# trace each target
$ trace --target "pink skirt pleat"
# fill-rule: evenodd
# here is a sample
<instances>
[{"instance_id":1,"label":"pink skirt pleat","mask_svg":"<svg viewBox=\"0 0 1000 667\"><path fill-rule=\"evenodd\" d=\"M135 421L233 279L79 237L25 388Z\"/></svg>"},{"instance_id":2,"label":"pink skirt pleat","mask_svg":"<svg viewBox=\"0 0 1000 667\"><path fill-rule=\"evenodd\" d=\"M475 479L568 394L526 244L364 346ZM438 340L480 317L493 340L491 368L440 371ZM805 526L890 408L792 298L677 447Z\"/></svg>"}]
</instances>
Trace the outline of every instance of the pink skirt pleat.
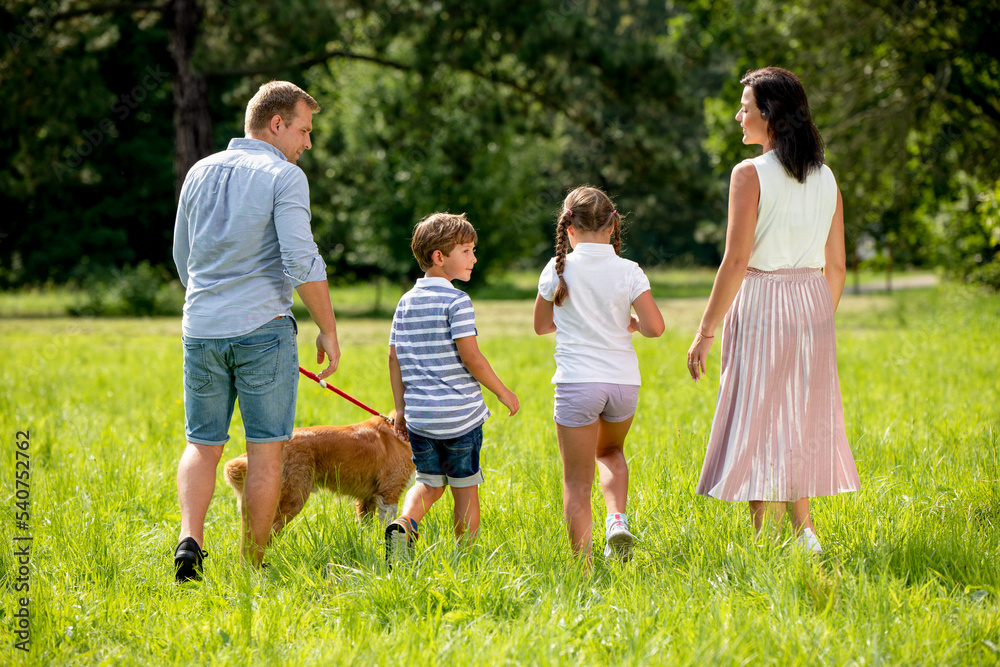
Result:
<instances>
[{"instance_id":1,"label":"pink skirt pleat","mask_svg":"<svg viewBox=\"0 0 1000 667\"><path fill-rule=\"evenodd\" d=\"M819 269L789 269L767 272L749 269L723 324L720 391L697 493L729 501L756 500L782 502L859 490L861 484L846 436L836 360L836 342L832 302L827 283Z\"/></svg>"}]
</instances>

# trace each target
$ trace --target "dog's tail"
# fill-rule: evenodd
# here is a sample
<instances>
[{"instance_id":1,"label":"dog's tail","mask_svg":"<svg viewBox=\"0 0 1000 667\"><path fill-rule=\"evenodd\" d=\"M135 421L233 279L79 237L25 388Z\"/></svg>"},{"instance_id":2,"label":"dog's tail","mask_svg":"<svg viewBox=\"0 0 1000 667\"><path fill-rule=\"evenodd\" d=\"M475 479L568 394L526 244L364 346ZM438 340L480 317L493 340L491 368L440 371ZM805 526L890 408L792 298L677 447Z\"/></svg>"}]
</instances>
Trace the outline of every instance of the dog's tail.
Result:
<instances>
[{"instance_id":1,"label":"dog's tail","mask_svg":"<svg viewBox=\"0 0 1000 667\"><path fill-rule=\"evenodd\" d=\"M238 500L242 497L247 467L247 459L245 454L226 462L224 469L224 476L227 482L232 488L236 494Z\"/></svg>"}]
</instances>

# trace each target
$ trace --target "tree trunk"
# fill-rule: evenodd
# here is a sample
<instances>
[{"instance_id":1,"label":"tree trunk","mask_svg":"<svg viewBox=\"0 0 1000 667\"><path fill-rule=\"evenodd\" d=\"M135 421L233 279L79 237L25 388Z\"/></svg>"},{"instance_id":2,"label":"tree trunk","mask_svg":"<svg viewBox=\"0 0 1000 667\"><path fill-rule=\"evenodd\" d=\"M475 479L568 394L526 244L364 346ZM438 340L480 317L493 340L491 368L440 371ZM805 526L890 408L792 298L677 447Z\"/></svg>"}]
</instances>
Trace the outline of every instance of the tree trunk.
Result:
<instances>
[{"instance_id":1,"label":"tree trunk","mask_svg":"<svg viewBox=\"0 0 1000 667\"><path fill-rule=\"evenodd\" d=\"M196 0L170 0L164 10L164 18L169 31L169 50L174 64L173 81L175 145L174 152L175 201L178 197L187 172L195 162L212 152L212 126L209 108L206 78L191 69L191 60L203 17L203 11Z\"/></svg>"}]
</instances>

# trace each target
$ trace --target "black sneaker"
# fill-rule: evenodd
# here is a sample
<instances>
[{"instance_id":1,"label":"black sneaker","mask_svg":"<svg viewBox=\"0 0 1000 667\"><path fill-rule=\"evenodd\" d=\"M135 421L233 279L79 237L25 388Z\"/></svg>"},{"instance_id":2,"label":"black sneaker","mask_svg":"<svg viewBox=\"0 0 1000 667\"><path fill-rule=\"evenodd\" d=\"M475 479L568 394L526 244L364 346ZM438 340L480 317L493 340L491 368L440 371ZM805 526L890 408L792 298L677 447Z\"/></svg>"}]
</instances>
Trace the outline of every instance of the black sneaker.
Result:
<instances>
[{"instance_id":1,"label":"black sneaker","mask_svg":"<svg viewBox=\"0 0 1000 667\"><path fill-rule=\"evenodd\" d=\"M401 517L386 527L385 534L386 560L391 569L393 563L413 560L414 550L414 542L419 538L411 519Z\"/></svg>"},{"instance_id":2,"label":"black sneaker","mask_svg":"<svg viewBox=\"0 0 1000 667\"><path fill-rule=\"evenodd\" d=\"M203 560L208 556L208 552L201 549L196 540L190 536L183 539L178 545L174 552L175 582L182 583L193 580L200 580L203 566Z\"/></svg>"}]
</instances>

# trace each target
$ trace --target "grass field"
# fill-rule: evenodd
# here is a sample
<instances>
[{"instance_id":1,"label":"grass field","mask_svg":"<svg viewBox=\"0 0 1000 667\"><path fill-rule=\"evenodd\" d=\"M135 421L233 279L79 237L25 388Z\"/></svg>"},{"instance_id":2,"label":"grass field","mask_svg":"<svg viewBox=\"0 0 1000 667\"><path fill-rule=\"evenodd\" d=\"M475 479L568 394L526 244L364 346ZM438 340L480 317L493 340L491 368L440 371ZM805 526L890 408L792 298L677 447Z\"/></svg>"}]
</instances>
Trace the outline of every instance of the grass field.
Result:
<instances>
[{"instance_id":1,"label":"grass field","mask_svg":"<svg viewBox=\"0 0 1000 667\"><path fill-rule=\"evenodd\" d=\"M817 561L784 544L755 540L745 507L694 496L718 386L718 345L705 382L685 380L684 356L705 299L693 294L660 301L669 329L660 340L635 339L645 381L630 441L630 521L642 540L634 561L626 566L597 559L590 573L571 560L561 517L560 467L551 415L552 339L531 334L531 300L477 302L480 344L503 380L521 397L522 413L507 419L492 396L484 449L483 526L477 545L459 550L450 536L450 502L444 501L424 520L416 562L390 572L384 565L379 528L356 521L351 502L319 492L269 550L270 569L259 575L238 565L238 518L232 493L220 479L208 519L206 577L201 584L173 585L171 556L179 524L174 475L184 440L178 319L92 320L49 317L10 317L0 320L0 432L3 441L1 546L3 664L352 664L828 664L1000 664L1000 299L946 285L885 295L846 296L838 316L838 354L848 434L863 482L861 492L814 502L814 519L827 552ZM339 324L344 355L334 383L384 412L392 406L385 363L387 319L343 318ZM300 386L296 425L360 422L367 414L305 380ZM30 526L17 526L16 432L26 430L30 463ZM14 631L23 608L31 615L29 651L16 650ZM313 369L313 325L304 322L299 339L302 364ZM245 451L237 412L224 461ZM31 535L27 583L16 552ZM595 516L604 510L595 487ZM30 585L28 605L17 587Z\"/></svg>"}]
</instances>

